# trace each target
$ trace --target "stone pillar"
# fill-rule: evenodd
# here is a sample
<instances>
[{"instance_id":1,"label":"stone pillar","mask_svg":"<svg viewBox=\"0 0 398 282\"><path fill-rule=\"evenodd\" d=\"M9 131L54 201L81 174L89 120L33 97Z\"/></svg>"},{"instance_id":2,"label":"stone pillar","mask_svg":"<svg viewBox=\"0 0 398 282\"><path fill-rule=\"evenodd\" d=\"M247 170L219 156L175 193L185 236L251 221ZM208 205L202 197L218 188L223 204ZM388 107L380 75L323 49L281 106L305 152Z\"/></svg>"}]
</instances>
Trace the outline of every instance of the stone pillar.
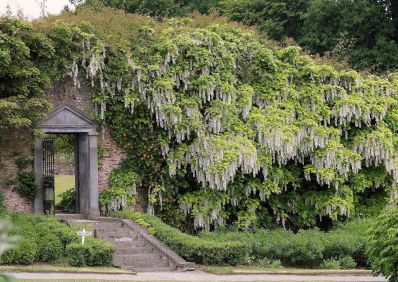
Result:
<instances>
[{"instance_id":1,"label":"stone pillar","mask_svg":"<svg viewBox=\"0 0 398 282\"><path fill-rule=\"evenodd\" d=\"M99 207L99 201L98 178L98 162L97 141L98 133L88 133L88 140L89 162L89 187L88 185L89 191L89 210L88 217L91 219L95 219L100 216Z\"/></svg>"},{"instance_id":2,"label":"stone pillar","mask_svg":"<svg viewBox=\"0 0 398 282\"><path fill-rule=\"evenodd\" d=\"M74 134L74 151L75 171L74 170L75 177L75 196L76 200L75 207L76 213L79 214L80 212L80 193L79 188L80 190L79 177L79 134Z\"/></svg>"},{"instance_id":3,"label":"stone pillar","mask_svg":"<svg viewBox=\"0 0 398 282\"><path fill-rule=\"evenodd\" d=\"M78 173L79 181L79 211L86 217L88 217L90 208L89 205L90 204L89 199L89 165L88 134L86 133L80 133L78 136L78 140L79 152L78 156L79 160L79 175Z\"/></svg>"},{"instance_id":4,"label":"stone pillar","mask_svg":"<svg viewBox=\"0 0 398 282\"><path fill-rule=\"evenodd\" d=\"M42 185L43 173L43 154L42 139L38 137L35 137L34 154L34 170L36 179L36 183L38 186L38 191L36 196L34 200L34 213L37 214L43 214L43 189Z\"/></svg>"}]
</instances>

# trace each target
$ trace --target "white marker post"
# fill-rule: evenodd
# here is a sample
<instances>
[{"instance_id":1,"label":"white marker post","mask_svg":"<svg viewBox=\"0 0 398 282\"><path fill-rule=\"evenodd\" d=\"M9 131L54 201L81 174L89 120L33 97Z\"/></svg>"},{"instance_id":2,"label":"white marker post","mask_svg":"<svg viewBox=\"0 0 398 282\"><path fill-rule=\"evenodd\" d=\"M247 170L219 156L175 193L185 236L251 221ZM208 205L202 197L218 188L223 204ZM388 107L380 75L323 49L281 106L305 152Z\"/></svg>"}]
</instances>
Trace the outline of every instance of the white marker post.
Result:
<instances>
[{"instance_id":1,"label":"white marker post","mask_svg":"<svg viewBox=\"0 0 398 282\"><path fill-rule=\"evenodd\" d=\"M78 231L77 234L77 235L82 237L82 245L84 245L86 235L87 236L91 236L92 234L92 232L90 231L86 231L84 228L82 231Z\"/></svg>"}]
</instances>

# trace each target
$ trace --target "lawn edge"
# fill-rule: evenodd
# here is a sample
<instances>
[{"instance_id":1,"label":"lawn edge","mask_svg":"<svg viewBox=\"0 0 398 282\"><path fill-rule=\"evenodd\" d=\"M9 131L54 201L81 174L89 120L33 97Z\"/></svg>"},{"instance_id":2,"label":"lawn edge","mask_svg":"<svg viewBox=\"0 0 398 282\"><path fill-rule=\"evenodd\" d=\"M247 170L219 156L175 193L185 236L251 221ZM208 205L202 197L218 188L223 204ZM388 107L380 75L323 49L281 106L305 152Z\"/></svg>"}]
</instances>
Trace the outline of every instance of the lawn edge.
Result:
<instances>
[{"instance_id":1,"label":"lawn edge","mask_svg":"<svg viewBox=\"0 0 398 282\"><path fill-rule=\"evenodd\" d=\"M131 270L121 270L123 269L118 270L116 269L111 271L103 270L96 268L91 270L86 268L61 267L55 266L49 267L47 268L40 265L40 267L36 267L31 265L30 266L14 265L0 265L0 273L11 272L39 273L71 273L94 274L109 274L122 275L120 274L129 275L136 275L137 273Z\"/></svg>"},{"instance_id":2,"label":"lawn edge","mask_svg":"<svg viewBox=\"0 0 398 282\"><path fill-rule=\"evenodd\" d=\"M367 276L372 275L372 271L364 269L352 270L336 270L308 269L289 271L289 269L283 269L277 270L279 269L261 270L252 270L248 269L246 270L238 268L227 269L223 271L221 270L213 270L207 266L200 266L199 269L204 272L213 274L218 275L256 275L260 274L281 275L298 275L303 276L307 275L314 276L326 276L330 275L349 276Z\"/></svg>"}]
</instances>

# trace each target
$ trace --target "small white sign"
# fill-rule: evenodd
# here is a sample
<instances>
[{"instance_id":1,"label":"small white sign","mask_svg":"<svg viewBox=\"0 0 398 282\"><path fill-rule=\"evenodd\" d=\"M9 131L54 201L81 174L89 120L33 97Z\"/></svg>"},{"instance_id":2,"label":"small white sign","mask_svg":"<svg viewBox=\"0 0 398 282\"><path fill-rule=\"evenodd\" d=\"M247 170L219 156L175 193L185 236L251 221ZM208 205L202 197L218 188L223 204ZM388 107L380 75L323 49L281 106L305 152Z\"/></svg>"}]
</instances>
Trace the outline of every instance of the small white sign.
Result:
<instances>
[{"instance_id":1,"label":"small white sign","mask_svg":"<svg viewBox=\"0 0 398 282\"><path fill-rule=\"evenodd\" d=\"M82 245L84 245L86 235L87 236L91 236L92 234L92 232L90 231L86 231L84 228L82 231L78 231L77 234L77 235L82 237Z\"/></svg>"}]
</instances>

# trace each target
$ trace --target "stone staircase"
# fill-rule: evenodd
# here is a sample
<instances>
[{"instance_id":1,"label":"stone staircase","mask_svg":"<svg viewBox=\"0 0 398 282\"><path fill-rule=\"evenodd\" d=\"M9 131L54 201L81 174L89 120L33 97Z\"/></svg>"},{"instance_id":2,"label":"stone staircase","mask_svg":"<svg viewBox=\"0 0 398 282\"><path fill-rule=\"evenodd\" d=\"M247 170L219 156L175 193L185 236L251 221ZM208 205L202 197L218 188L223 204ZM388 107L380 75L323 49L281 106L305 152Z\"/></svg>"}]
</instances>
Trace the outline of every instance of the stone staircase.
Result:
<instances>
[{"instance_id":1,"label":"stone staircase","mask_svg":"<svg viewBox=\"0 0 398 282\"><path fill-rule=\"evenodd\" d=\"M113 219L107 218L102 218L94 223L94 236L107 240L115 247L115 254L113 262L114 266L120 267L126 269L130 269L139 272L157 271L157 272L193 270L194 264L187 262L161 242L148 233L132 220Z\"/></svg>"}]
</instances>

